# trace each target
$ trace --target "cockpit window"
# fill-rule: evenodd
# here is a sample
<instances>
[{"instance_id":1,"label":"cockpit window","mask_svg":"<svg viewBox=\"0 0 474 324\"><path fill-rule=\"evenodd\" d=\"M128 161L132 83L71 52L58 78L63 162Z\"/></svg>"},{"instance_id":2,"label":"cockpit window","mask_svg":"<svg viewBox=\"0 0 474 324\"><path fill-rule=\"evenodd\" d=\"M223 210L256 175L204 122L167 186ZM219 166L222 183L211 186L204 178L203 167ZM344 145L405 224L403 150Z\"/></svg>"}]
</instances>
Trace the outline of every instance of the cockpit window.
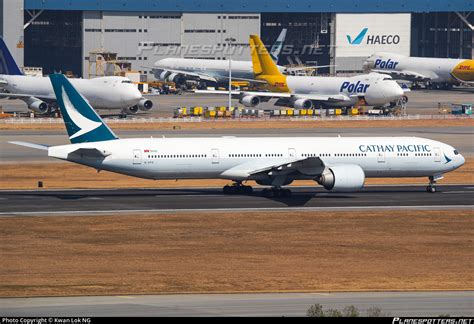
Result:
<instances>
[{"instance_id":1,"label":"cockpit window","mask_svg":"<svg viewBox=\"0 0 474 324\"><path fill-rule=\"evenodd\" d=\"M456 150L454 150L454 154L457 155L459 155L459 152Z\"/></svg>"},{"instance_id":2,"label":"cockpit window","mask_svg":"<svg viewBox=\"0 0 474 324\"><path fill-rule=\"evenodd\" d=\"M126 83L130 84L133 83L129 80L123 80L122 83Z\"/></svg>"}]
</instances>

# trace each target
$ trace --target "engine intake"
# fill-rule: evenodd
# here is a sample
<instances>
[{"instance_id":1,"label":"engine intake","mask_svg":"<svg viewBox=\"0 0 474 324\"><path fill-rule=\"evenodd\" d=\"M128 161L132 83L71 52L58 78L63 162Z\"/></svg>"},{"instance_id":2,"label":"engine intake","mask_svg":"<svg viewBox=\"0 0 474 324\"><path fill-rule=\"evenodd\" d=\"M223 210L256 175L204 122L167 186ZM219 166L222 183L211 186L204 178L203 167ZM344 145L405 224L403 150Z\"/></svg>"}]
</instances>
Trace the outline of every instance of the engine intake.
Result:
<instances>
[{"instance_id":1,"label":"engine intake","mask_svg":"<svg viewBox=\"0 0 474 324\"><path fill-rule=\"evenodd\" d=\"M143 111L147 111L151 109L153 106L153 102L150 100L143 98L137 104L139 109Z\"/></svg>"},{"instance_id":2,"label":"engine intake","mask_svg":"<svg viewBox=\"0 0 474 324\"><path fill-rule=\"evenodd\" d=\"M239 102L247 107L253 107L257 106L260 102L260 98L257 96L248 95L243 97L239 100Z\"/></svg>"},{"instance_id":3,"label":"engine intake","mask_svg":"<svg viewBox=\"0 0 474 324\"><path fill-rule=\"evenodd\" d=\"M28 105L28 108L34 111L35 112L42 114L44 114L48 113L49 109L49 105L45 102L40 100L35 100Z\"/></svg>"},{"instance_id":4,"label":"engine intake","mask_svg":"<svg viewBox=\"0 0 474 324\"><path fill-rule=\"evenodd\" d=\"M320 177L315 180L327 190L338 192L350 192L357 191L363 188L365 180L365 176L364 172L360 166L356 165L337 165L335 166L327 167L323 172Z\"/></svg>"},{"instance_id":5,"label":"engine intake","mask_svg":"<svg viewBox=\"0 0 474 324\"><path fill-rule=\"evenodd\" d=\"M311 100L307 99L296 99L293 103L294 108L301 109L309 109L313 108L313 104Z\"/></svg>"}]
</instances>

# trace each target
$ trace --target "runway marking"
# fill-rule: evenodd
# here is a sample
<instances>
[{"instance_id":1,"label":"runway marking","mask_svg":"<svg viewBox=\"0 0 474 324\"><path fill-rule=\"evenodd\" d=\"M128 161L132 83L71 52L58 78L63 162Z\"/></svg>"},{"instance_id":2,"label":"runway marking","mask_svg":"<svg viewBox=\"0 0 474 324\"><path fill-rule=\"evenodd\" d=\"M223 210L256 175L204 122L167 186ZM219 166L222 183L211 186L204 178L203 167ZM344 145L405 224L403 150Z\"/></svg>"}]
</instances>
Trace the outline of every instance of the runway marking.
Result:
<instances>
[{"instance_id":1,"label":"runway marking","mask_svg":"<svg viewBox=\"0 0 474 324\"><path fill-rule=\"evenodd\" d=\"M127 296L114 296L117 298L131 299L135 299L137 297Z\"/></svg>"},{"instance_id":2,"label":"runway marking","mask_svg":"<svg viewBox=\"0 0 474 324\"><path fill-rule=\"evenodd\" d=\"M16 216L43 215L71 215L106 214L111 213L115 214L120 213L170 213L193 212L242 212L265 211L322 211L355 210L371 210L375 209L382 210L401 210L406 209L410 210L443 209L469 209L474 208L474 205L421 205L417 206L353 206L331 207L272 207L250 208L214 208L182 209L135 209L125 210L121 209L115 210L84 210L62 211L48 211L14 212L0 212L0 217Z\"/></svg>"},{"instance_id":3,"label":"runway marking","mask_svg":"<svg viewBox=\"0 0 474 324\"><path fill-rule=\"evenodd\" d=\"M451 194L466 193L472 193L472 191L450 191L448 192L441 192L444 194Z\"/></svg>"}]
</instances>

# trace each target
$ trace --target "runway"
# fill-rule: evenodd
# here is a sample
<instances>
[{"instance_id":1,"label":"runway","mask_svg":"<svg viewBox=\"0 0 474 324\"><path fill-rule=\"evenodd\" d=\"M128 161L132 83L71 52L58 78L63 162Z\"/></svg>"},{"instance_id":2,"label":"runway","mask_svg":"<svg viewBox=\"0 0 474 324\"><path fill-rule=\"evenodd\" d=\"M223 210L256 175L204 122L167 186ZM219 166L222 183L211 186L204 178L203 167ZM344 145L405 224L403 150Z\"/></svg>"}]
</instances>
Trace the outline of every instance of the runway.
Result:
<instances>
[{"instance_id":1,"label":"runway","mask_svg":"<svg viewBox=\"0 0 474 324\"><path fill-rule=\"evenodd\" d=\"M0 316L26 316L30 317L43 316L133 316L141 317L154 316L168 317L173 316L305 316L308 308L312 305L318 303L322 305L324 309L334 308L340 310L347 306L355 305L364 317L368 308L379 307L385 316L431 316L436 317L442 314L448 314L452 316L474 316L474 292L468 291L462 292L372 292L350 293L294 293L260 294L208 294L124 296L57 297L51 298L0 298Z\"/></svg>"},{"instance_id":2,"label":"runway","mask_svg":"<svg viewBox=\"0 0 474 324\"><path fill-rule=\"evenodd\" d=\"M292 187L293 194L292 198L266 198L261 195L261 188L255 188L253 195L223 195L221 188L163 189L63 190L0 191L0 217L18 216L93 215L127 213L140 213L194 211L240 211L238 212L265 210L321 210L392 209L465 209L474 208L474 185L441 185L438 192L434 194L425 192L425 186L421 185L414 186L370 186L357 193L332 193L316 187Z\"/></svg>"}]
</instances>

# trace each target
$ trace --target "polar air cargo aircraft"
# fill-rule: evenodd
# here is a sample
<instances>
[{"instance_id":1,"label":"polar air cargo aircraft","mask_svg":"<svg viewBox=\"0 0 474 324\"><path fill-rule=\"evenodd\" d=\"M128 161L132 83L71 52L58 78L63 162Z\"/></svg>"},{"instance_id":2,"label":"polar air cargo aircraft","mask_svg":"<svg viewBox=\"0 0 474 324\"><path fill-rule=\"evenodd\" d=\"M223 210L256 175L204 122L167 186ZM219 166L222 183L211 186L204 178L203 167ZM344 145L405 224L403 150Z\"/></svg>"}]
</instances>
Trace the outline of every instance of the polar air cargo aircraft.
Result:
<instances>
[{"instance_id":1,"label":"polar air cargo aircraft","mask_svg":"<svg viewBox=\"0 0 474 324\"><path fill-rule=\"evenodd\" d=\"M364 71L369 71L391 75L393 78L398 79L416 82L426 83L432 88L442 88L447 89L451 88L453 84L466 83L474 83L474 60L462 59L438 58L416 57L409 57L398 54L380 52L372 55L363 63L363 67Z\"/></svg>"},{"instance_id":2,"label":"polar air cargo aircraft","mask_svg":"<svg viewBox=\"0 0 474 324\"><path fill-rule=\"evenodd\" d=\"M12 99L19 99L23 101L27 104L29 109L37 113L45 114L51 112L51 108L56 102L52 86L48 77L35 77L23 75L17 65L3 40L0 37L0 87L9 92L0 92L0 97L6 97ZM85 97L90 104L96 109L120 110L124 113L136 113L139 109L146 111L151 109L153 105L152 101L145 99L141 94L138 89L128 78L112 76L107 76L91 79L70 79L73 84Z\"/></svg>"},{"instance_id":3,"label":"polar air cargo aircraft","mask_svg":"<svg viewBox=\"0 0 474 324\"><path fill-rule=\"evenodd\" d=\"M301 179L312 179L328 190L344 192L356 191L362 188L366 177L428 177L430 181L427 191L436 192L435 183L445 173L459 168L466 160L452 147L443 143L427 139L412 137L356 137L352 138L330 137L297 138L281 137L268 138L262 137L150 138L119 139L63 75L55 74L50 76L60 109L72 144L49 147L37 144L18 142L10 143L48 151L48 156L92 167L98 170L104 170L147 179L227 179L233 181L234 185L224 187L224 193L248 193L252 191L252 187L242 185L243 181L254 180L259 184L272 187L263 191L266 196L289 196L291 192L280 187Z\"/></svg>"},{"instance_id":4,"label":"polar air cargo aircraft","mask_svg":"<svg viewBox=\"0 0 474 324\"><path fill-rule=\"evenodd\" d=\"M265 102L277 97L276 106L291 106L297 108L309 109L316 106L331 107L345 107L352 106L358 103L364 103L371 106L382 106L400 99L407 100L404 95L404 91L390 76L374 73L349 77L322 77L300 76L287 76L282 74L271 58L263 43L257 35L250 35L250 42L253 70L256 79L264 84L260 87L268 91L233 91L232 96L239 99L240 103L248 107L256 107L261 101ZM195 93L210 93L228 95L228 91L199 90Z\"/></svg>"}]
</instances>

